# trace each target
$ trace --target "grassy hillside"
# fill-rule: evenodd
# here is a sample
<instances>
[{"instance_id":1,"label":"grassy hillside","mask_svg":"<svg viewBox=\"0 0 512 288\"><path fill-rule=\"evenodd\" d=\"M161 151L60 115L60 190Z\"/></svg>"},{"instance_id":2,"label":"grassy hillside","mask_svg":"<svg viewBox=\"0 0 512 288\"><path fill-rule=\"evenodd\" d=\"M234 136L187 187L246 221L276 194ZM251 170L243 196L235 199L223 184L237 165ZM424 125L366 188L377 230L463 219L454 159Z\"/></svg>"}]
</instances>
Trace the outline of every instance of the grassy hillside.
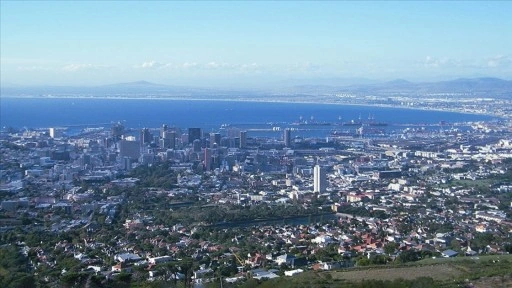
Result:
<instances>
[{"instance_id":1,"label":"grassy hillside","mask_svg":"<svg viewBox=\"0 0 512 288\"><path fill-rule=\"evenodd\" d=\"M488 256L447 258L427 259L405 265L392 265L357 268L335 271L325 271L319 272L309 271L293 277L281 277L276 279L260 281L253 279L245 283L242 287L346 287L362 288L367 287L413 287L417 288L426 287L512 287L512 255Z\"/></svg>"}]
</instances>

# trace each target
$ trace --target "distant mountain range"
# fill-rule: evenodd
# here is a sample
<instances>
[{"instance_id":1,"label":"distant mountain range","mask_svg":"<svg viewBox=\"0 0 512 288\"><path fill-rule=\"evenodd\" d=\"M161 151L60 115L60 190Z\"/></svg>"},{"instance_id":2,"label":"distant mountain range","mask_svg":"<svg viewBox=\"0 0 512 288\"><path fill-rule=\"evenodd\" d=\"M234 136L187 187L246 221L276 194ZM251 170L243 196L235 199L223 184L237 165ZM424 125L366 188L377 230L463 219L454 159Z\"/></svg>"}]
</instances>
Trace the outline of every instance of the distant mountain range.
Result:
<instances>
[{"instance_id":1,"label":"distant mountain range","mask_svg":"<svg viewBox=\"0 0 512 288\"><path fill-rule=\"evenodd\" d=\"M334 93L349 93L359 95L378 95L382 96L391 95L423 96L427 95L447 97L451 94L482 97L505 98L512 99L512 81L495 78L464 78L448 81L416 83L401 79L379 83L360 78L357 85L347 85L348 79L333 78L325 80L322 84L294 85L280 88L252 90L209 88L200 88L181 86L173 86L142 81L96 86L84 86L80 87L70 86L11 86L1 85L1 96L67 96L114 97L118 96L133 97L152 97L179 96L184 97L191 96L199 96L203 97L212 96L233 96L240 99L245 95L295 95L299 94L310 95L322 95ZM293 84L302 81L306 83L306 80L292 80Z\"/></svg>"},{"instance_id":2,"label":"distant mountain range","mask_svg":"<svg viewBox=\"0 0 512 288\"><path fill-rule=\"evenodd\" d=\"M1 87L1 95L6 96L66 96L95 97L133 97L156 96L160 97L169 96L190 96L213 92L208 89L180 86L175 86L153 83L145 81L138 81L134 82L120 83L97 86L13 86Z\"/></svg>"},{"instance_id":3,"label":"distant mountain range","mask_svg":"<svg viewBox=\"0 0 512 288\"><path fill-rule=\"evenodd\" d=\"M487 97L502 98L508 98L512 99L512 81L509 81L497 78L461 78L455 80L435 82L424 82L416 83L401 79L379 83L343 86L311 85L299 85L283 89L280 89L280 93L285 93L287 89L291 93L349 93L361 95L400 95L419 96L441 94L447 95L452 94Z\"/></svg>"},{"instance_id":4,"label":"distant mountain range","mask_svg":"<svg viewBox=\"0 0 512 288\"><path fill-rule=\"evenodd\" d=\"M412 94L423 94L457 93L461 94L465 93L473 95L484 95L488 93L492 94L491 96L512 96L512 81L509 81L497 78L473 78L471 79L463 78L448 81L419 83L415 83L404 80L396 80L379 84L360 86L353 86L349 88L357 91L364 90L375 93L389 93Z\"/></svg>"}]
</instances>

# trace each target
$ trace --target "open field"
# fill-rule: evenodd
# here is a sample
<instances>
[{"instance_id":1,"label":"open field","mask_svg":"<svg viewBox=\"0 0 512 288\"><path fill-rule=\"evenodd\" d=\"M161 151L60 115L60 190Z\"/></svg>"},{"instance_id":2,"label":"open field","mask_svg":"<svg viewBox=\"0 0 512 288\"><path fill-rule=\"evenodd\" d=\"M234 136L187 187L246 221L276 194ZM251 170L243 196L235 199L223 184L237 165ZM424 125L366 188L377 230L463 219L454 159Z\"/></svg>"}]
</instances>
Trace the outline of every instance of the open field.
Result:
<instances>
[{"instance_id":1,"label":"open field","mask_svg":"<svg viewBox=\"0 0 512 288\"><path fill-rule=\"evenodd\" d=\"M477 288L487 288L491 287L496 288L512 288L512 276L495 276L493 277L484 277L474 281L468 281L468 287Z\"/></svg>"},{"instance_id":2,"label":"open field","mask_svg":"<svg viewBox=\"0 0 512 288\"><path fill-rule=\"evenodd\" d=\"M512 264L512 254L508 255L487 255L472 257L464 257L442 258L431 258L425 259L415 262L411 262L406 265L418 266L419 265L430 265L450 263L482 263L491 261L494 261L498 263L502 261L509 262Z\"/></svg>"},{"instance_id":3,"label":"open field","mask_svg":"<svg viewBox=\"0 0 512 288\"><path fill-rule=\"evenodd\" d=\"M393 264L367 267L358 267L332 271L308 271L292 277L284 277L258 282L250 281L240 287L260 287L265 288L282 287L305 288L314 287L337 288L341 287L350 288L366 288L370 287L391 288L420 288L434 287L441 288L453 288L457 287L470 288L512 288L512 255L485 255L487 256L444 258L434 258L397 265Z\"/></svg>"},{"instance_id":4,"label":"open field","mask_svg":"<svg viewBox=\"0 0 512 288\"><path fill-rule=\"evenodd\" d=\"M512 287L512 255L485 255L487 256L469 257L441 258L432 258L406 264L399 266L377 266L343 270L330 272L333 279L351 282L358 282L364 280L387 280L392 281L397 279L412 280L421 277L427 277L431 278L442 287L455 287L460 284L466 287Z\"/></svg>"},{"instance_id":5,"label":"open field","mask_svg":"<svg viewBox=\"0 0 512 288\"><path fill-rule=\"evenodd\" d=\"M447 264L443 264L439 265L434 265L410 267L399 267L401 268L393 267L371 268L363 270L350 271L336 272L332 272L333 279L341 279L353 282L364 280L394 280L399 278L407 280L412 280L421 277L430 277L435 280L444 281L456 278L462 275L464 273L457 268Z\"/></svg>"}]
</instances>

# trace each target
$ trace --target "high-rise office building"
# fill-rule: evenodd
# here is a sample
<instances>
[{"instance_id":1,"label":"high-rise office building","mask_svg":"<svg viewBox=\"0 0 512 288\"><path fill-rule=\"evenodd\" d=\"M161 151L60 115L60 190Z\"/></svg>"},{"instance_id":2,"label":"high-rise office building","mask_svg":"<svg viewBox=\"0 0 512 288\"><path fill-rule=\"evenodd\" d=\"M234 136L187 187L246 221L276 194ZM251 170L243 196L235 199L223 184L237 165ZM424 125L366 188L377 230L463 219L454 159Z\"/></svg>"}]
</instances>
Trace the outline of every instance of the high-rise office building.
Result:
<instances>
[{"instance_id":1,"label":"high-rise office building","mask_svg":"<svg viewBox=\"0 0 512 288\"><path fill-rule=\"evenodd\" d=\"M51 138L57 138L61 137L61 131L56 128L49 128L49 134Z\"/></svg>"},{"instance_id":2,"label":"high-rise office building","mask_svg":"<svg viewBox=\"0 0 512 288\"><path fill-rule=\"evenodd\" d=\"M114 142L112 138L104 138L103 141L103 146L106 147L111 147L111 146Z\"/></svg>"},{"instance_id":3,"label":"high-rise office building","mask_svg":"<svg viewBox=\"0 0 512 288\"><path fill-rule=\"evenodd\" d=\"M284 143L285 147L291 147L291 129L287 128L284 131Z\"/></svg>"},{"instance_id":4,"label":"high-rise office building","mask_svg":"<svg viewBox=\"0 0 512 288\"><path fill-rule=\"evenodd\" d=\"M176 145L176 133L172 131L167 131L165 132L164 132L162 140L163 140L165 146L160 148L164 148L175 149Z\"/></svg>"},{"instance_id":5,"label":"high-rise office building","mask_svg":"<svg viewBox=\"0 0 512 288\"><path fill-rule=\"evenodd\" d=\"M114 140L120 140L125 131L125 129L123 125L119 122L118 122L111 127L111 131L112 137Z\"/></svg>"},{"instance_id":6,"label":"high-rise office building","mask_svg":"<svg viewBox=\"0 0 512 288\"><path fill-rule=\"evenodd\" d=\"M174 133L174 142L173 149L176 149L180 147L184 143L188 143L186 141L186 139L183 143L182 139L183 134L182 133L181 129L177 127L173 127L168 129L168 132L170 132Z\"/></svg>"},{"instance_id":7,"label":"high-rise office building","mask_svg":"<svg viewBox=\"0 0 512 288\"><path fill-rule=\"evenodd\" d=\"M167 130L168 132L168 126L167 124L163 124L160 130L160 138L164 138L164 134Z\"/></svg>"},{"instance_id":8,"label":"high-rise office building","mask_svg":"<svg viewBox=\"0 0 512 288\"><path fill-rule=\"evenodd\" d=\"M239 137L241 129L234 127L229 127L225 130L226 132L226 136L230 138L235 138Z\"/></svg>"},{"instance_id":9,"label":"high-rise office building","mask_svg":"<svg viewBox=\"0 0 512 288\"><path fill-rule=\"evenodd\" d=\"M121 162L121 169L123 170L127 170L127 171L131 169L131 162L132 162L130 157L122 157Z\"/></svg>"},{"instance_id":10,"label":"high-rise office building","mask_svg":"<svg viewBox=\"0 0 512 288\"><path fill-rule=\"evenodd\" d=\"M185 134L182 134L180 138L182 145L186 145L189 144L188 140L189 138L187 133L183 133Z\"/></svg>"},{"instance_id":11,"label":"high-rise office building","mask_svg":"<svg viewBox=\"0 0 512 288\"><path fill-rule=\"evenodd\" d=\"M210 142L209 144L210 148L214 148L214 144L216 144L217 147L221 145L221 134L219 133L210 133Z\"/></svg>"},{"instance_id":12,"label":"high-rise office building","mask_svg":"<svg viewBox=\"0 0 512 288\"><path fill-rule=\"evenodd\" d=\"M246 148L247 144L247 131L240 131L240 148Z\"/></svg>"},{"instance_id":13,"label":"high-rise office building","mask_svg":"<svg viewBox=\"0 0 512 288\"><path fill-rule=\"evenodd\" d=\"M158 145L159 147L164 149L168 149L170 145L170 140L168 139L162 138L160 139L159 139L158 143L159 143Z\"/></svg>"},{"instance_id":14,"label":"high-rise office building","mask_svg":"<svg viewBox=\"0 0 512 288\"><path fill-rule=\"evenodd\" d=\"M205 148L204 151L204 167L206 171L207 171L211 170L212 164L212 150L208 148Z\"/></svg>"},{"instance_id":15,"label":"high-rise office building","mask_svg":"<svg viewBox=\"0 0 512 288\"><path fill-rule=\"evenodd\" d=\"M149 129L147 128L143 128L140 133L140 138L141 146L143 146L152 142L153 138L151 133Z\"/></svg>"},{"instance_id":16,"label":"high-rise office building","mask_svg":"<svg viewBox=\"0 0 512 288\"><path fill-rule=\"evenodd\" d=\"M188 128L188 141L189 143L193 143L196 139L200 140L202 138L201 135L201 128Z\"/></svg>"},{"instance_id":17,"label":"high-rise office building","mask_svg":"<svg viewBox=\"0 0 512 288\"><path fill-rule=\"evenodd\" d=\"M120 157L128 157L132 160L138 160L138 159L140 155L140 143L141 142L137 141L122 140L118 142L119 148Z\"/></svg>"},{"instance_id":18,"label":"high-rise office building","mask_svg":"<svg viewBox=\"0 0 512 288\"><path fill-rule=\"evenodd\" d=\"M320 166L321 165L316 165L314 168L314 192L325 192L327 185L326 173L325 168Z\"/></svg>"},{"instance_id":19,"label":"high-rise office building","mask_svg":"<svg viewBox=\"0 0 512 288\"><path fill-rule=\"evenodd\" d=\"M233 145L235 141L234 140L234 139L226 137L222 137L221 140L221 145L219 146L224 147L231 148L235 146Z\"/></svg>"},{"instance_id":20,"label":"high-rise office building","mask_svg":"<svg viewBox=\"0 0 512 288\"><path fill-rule=\"evenodd\" d=\"M201 150L201 140L197 139L195 139L192 143L193 151L196 152L200 152Z\"/></svg>"}]
</instances>

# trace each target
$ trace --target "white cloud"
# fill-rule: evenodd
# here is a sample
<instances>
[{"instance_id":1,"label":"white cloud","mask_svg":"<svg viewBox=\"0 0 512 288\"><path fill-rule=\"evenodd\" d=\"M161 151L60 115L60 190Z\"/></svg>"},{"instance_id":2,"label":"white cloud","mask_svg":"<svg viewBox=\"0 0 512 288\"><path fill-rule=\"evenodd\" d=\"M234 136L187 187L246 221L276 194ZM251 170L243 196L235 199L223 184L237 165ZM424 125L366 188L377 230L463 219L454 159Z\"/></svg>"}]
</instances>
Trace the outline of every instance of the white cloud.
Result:
<instances>
[{"instance_id":1,"label":"white cloud","mask_svg":"<svg viewBox=\"0 0 512 288\"><path fill-rule=\"evenodd\" d=\"M512 59L510 56L502 55L497 55L497 56L485 58L466 60L454 59L446 57L441 58L437 58L430 56L426 56L423 62L424 67L433 69L440 68L446 69L447 68L455 68L474 69L478 70L487 69L501 69L508 68L512 66Z\"/></svg>"},{"instance_id":2,"label":"white cloud","mask_svg":"<svg viewBox=\"0 0 512 288\"><path fill-rule=\"evenodd\" d=\"M69 72L74 72L86 70L92 70L107 69L112 67L110 66L105 65L87 64L69 64L62 67L61 70Z\"/></svg>"},{"instance_id":3,"label":"white cloud","mask_svg":"<svg viewBox=\"0 0 512 288\"><path fill-rule=\"evenodd\" d=\"M113 67L106 65L86 64L68 64L64 65L28 65L15 67L17 71L56 71L73 72L89 70L94 70L109 69Z\"/></svg>"},{"instance_id":4,"label":"white cloud","mask_svg":"<svg viewBox=\"0 0 512 288\"><path fill-rule=\"evenodd\" d=\"M486 59L487 60L486 63L487 67L493 68L502 67L507 67L511 65L512 63L512 58L508 56L502 55L497 55L497 56Z\"/></svg>"},{"instance_id":5,"label":"white cloud","mask_svg":"<svg viewBox=\"0 0 512 288\"><path fill-rule=\"evenodd\" d=\"M220 63L214 61L210 62L205 66L208 68L213 69L217 69L222 67L227 64L225 63Z\"/></svg>"},{"instance_id":6,"label":"white cloud","mask_svg":"<svg viewBox=\"0 0 512 288\"><path fill-rule=\"evenodd\" d=\"M296 63L288 67L288 71L290 72L309 73L313 73L320 72L322 68L322 66L311 62L303 62L301 63Z\"/></svg>"},{"instance_id":7,"label":"white cloud","mask_svg":"<svg viewBox=\"0 0 512 288\"><path fill-rule=\"evenodd\" d=\"M235 70L244 71L255 71L261 69L260 65L256 63L244 64L233 64L224 62L220 62L212 61L203 66L205 67L203 68L212 69ZM203 65L198 65L201 66Z\"/></svg>"},{"instance_id":8,"label":"white cloud","mask_svg":"<svg viewBox=\"0 0 512 288\"><path fill-rule=\"evenodd\" d=\"M244 64L239 67L243 70L260 70L262 68L259 64L255 63L250 63L252 64Z\"/></svg>"},{"instance_id":9,"label":"white cloud","mask_svg":"<svg viewBox=\"0 0 512 288\"><path fill-rule=\"evenodd\" d=\"M214 61L210 61L212 62L207 63L205 67L211 69L234 69L239 67L241 65L235 64L231 64L223 62L222 63Z\"/></svg>"},{"instance_id":10,"label":"white cloud","mask_svg":"<svg viewBox=\"0 0 512 288\"><path fill-rule=\"evenodd\" d=\"M155 70L162 69L185 70L195 70L199 71L201 70L208 71L206 70L230 71L235 72L237 71L246 73L249 72L256 72L262 69L262 66L256 63L240 64L236 64L224 62L216 61L211 61L204 63L194 61L190 61L181 63L168 63L160 62L152 60L153 61L148 61L132 66L135 68L140 69Z\"/></svg>"},{"instance_id":11,"label":"white cloud","mask_svg":"<svg viewBox=\"0 0 512 288\"><path fill-rule=\"evenodd\" d=\"M155 68L160 67L164 64L159 63L155 61L150 61L148 62L144 62L141 66L141 68Z\"/></svg>"},{"instance_id":12,"label":"white cloud","mask_svg":"<svg viewBox=\"0 0 512 288\"><path fill-rule=\"evenodd\" d=\"M142 64L133 66L136 68L149 69L159 69L163 68L172 67L172 63L163 63L155 61L151 60L153 61L147 61L142 63Z\"/></svg>"},{"instance_id":13,"label":"white cloud","mask_svg":"<svg viewBox=\"0 0 512 288\"><path fill-rule=\"evenodd\" d=\"M182 67L186 69L196 68L200 68L200 64L199 64L196 62L186 62L182 64Z\"/></svg>"},{"instance_id":14,"label":"white cloud","mask_svg":"<svg viewBox=\"0 0 512 288\"><path fill-rule=\"evenodd\" d=\"M16 68L16 70L21 71L46 71L55 70L51 67L43 66L34 65L36 66L20 66Z\"/></svg>"},{"instance_id":15,"label":"white cloud","mask_svg":"<svg viewBox=\"0 0 512 288\"><path fill-rule=\"evenodd\" d=\"M450 66L459 66L461 65L460 61L446 57L441 58L437 58L430 56L426 56L425 60L424 61L424 66L428 68L438 68Z\"/></svg>"}]
</instances>

